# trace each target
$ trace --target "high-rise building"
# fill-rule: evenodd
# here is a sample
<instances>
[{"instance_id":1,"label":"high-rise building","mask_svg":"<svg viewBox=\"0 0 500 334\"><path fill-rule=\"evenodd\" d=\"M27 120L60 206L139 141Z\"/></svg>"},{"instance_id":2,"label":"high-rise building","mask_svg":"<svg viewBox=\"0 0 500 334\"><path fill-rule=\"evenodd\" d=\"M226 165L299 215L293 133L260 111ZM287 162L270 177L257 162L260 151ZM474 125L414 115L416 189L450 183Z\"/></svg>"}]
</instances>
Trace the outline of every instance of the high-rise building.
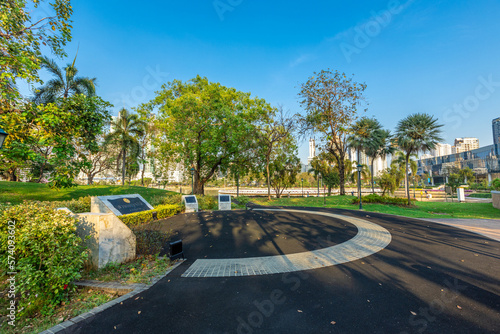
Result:
<instances>
[{"instance_id":1,"label":"high-rise building","mask_svg":"<svg viewBox=\"0 0 500 334\"><path fill-rule=\"evenodd\" d=\"M493 136L493 144L498 145L500 145L500 117L497 118L492 120Z\"/></svg>"},{"instance_id":2,"label":"high-rise building","mask_svg":"<svg viewBox=\"0 0 500 334\"><path fill-rule=\"evenodd\" d=\"M443 156L452 154L452 146L449 144L444 144L438 143L435 147L435 149L430 151L430 155L434 157Z\"/></svg>"},{"instance_id":3,"label":"high-rise building","mask_svg":"<svg viewBox=\"0 0 500 334\"><path fill-rule=\"evenodd\" d=\"M476 138L469 137L466 137L462 138L456 138L454 144L455 152L451 153L459 153L473 150L479 148L479 140ZM453 151L453 147L452 150Z\"/></svg>"},{"instance_id":4,"label":"high-rise building","mask_svg":"<svg viewBox=\"0 0 500 334\"><path fill-rule=\"evenodd\" d=\"M312 164L311 163L311 162L316 155L315 144L315 139L311 138L310 137L309 144L309 156L307 162L308 160L308 165Z\"/></svg>"}]
</instances>

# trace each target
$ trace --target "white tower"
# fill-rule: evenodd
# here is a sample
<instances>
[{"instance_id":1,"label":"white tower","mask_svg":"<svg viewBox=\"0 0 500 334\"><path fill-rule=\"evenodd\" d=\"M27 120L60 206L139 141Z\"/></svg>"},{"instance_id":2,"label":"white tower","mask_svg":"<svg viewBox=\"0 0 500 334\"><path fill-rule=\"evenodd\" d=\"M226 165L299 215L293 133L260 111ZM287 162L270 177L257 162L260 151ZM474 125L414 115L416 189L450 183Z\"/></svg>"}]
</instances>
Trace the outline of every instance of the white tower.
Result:
<instances>
[{"instance_id":1,"label":"white tower","mask_svg":"<svg viewBox=\"0 0 500 334\"><path fill-rule=\"evenodd\" d=\"M312 138L310 138L309 143L309 150L308 165L312 164L311 163L311 162L316 155L315 146L315 140Z\"/></svg>"}]
</instances>

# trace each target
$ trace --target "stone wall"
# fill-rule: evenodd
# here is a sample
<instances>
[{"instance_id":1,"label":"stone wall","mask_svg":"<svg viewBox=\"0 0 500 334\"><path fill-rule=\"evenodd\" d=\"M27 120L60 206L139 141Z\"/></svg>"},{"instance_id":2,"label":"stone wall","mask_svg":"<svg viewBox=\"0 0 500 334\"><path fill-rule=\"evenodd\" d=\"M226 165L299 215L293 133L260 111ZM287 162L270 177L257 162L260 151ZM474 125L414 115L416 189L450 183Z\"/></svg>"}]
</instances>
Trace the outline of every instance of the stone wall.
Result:
<instances>
[{"instance_id":1,"label":"stone wall","mask_svg":"<svg viewBox=\"0 0 500 334\"><path fill-rule=\"evenodd\" d=\"M102 268L111 262L122 263L136 258L136 238L133 232L117 217L111 213L83 213L76 215L79 221L77 229L77 234L83 239L85 244L90 250L90 256L89 261L94 268ZM90 238L85 237L90 236Z\"/></svg>"}]
</instances>

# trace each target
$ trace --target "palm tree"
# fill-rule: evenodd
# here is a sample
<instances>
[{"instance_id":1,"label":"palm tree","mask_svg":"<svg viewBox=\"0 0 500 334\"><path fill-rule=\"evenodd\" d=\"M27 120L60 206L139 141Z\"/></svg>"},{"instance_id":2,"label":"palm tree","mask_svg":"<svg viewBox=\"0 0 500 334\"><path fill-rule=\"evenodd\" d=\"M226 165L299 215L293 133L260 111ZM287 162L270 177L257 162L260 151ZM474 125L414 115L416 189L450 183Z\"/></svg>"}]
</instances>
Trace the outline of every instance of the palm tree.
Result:
<instances>
[{"instance_id":1,"label":"palm tree","mask_svg":"<svg viewBox=\"0 0 500 334\"><path fill-rule=\"evenodd\" d=\"M411 154L407 164L405 153L401 151L397 151L392 160L391 165L394 166L394 169L399 171L395 175L397 174L396 180L400 180L404 177L399 176L407 172L405 165L408 164L408 167L413 177L417 173L418 165L416 159L418 159L418 156L414 154ZM405 194L408 186L405 182Z\"/></svg>"},{"instance_id":2,"label":"palm tree","mask_svg":"<svg viewBox=\"0 0 500 334\"><path fill-rule=\"evenodd\" d=\"M357 155L358 165L362 164L360 160L361 150L365 151L372 151L376 149L379 145L378 143L381 141L382 127L380 123L374 118L363 117L355 123L351 129L353 133L348 140L350 147L357 149ZM359 173L358 178L358 192L361 193L361 176ZM373 185L372 190L373 192Z\"/></svg>"},{"instance_id":3,"label":"palm tree","mask_svg":"<svg viewBox=\"0 0 500 334\"><path fill-rule=\"evenodd\" d=\"M417 113L408 116L405 118L399 121L396 130L396 138L398 147L405 153L405 174L406 190L408 201L408 205L411 205L410 194L408 184L408 163L412 154L416 154L421 151L433 150L438 142L442 141L440 129L443 125L437 123L437 119L428 114L422 113Z\"/></svg>"},{"instance_id":4,"label":"palm tree","mask_svg":"<svg viewBox=\"0 0 500 334\"><path fill-rule=\"evenodd\" d=\"M374 133L372 145L366 148L365 153L370 158L371 174L371 179L372 193L375 193L374 188L374 162L379 156L383 159L388 155L393 153L395 149L392 143L392 137L390 131L381 129L381 127Z\"/></svg>"},{"instance_id":5,"label":"palm tree","mask_svg":"<svg viewBox=\"0 0 500 334\"><path fill-rule=\"evenodd\" d=\"M75 66L76 56L72 64L68 64L62 70L54 61L44 56L41 61L41 68L45 69L55 76L55 78L51 79L43 86L37 89L35 93L34 100L37 103L50 103L61 97L66 98L73 94L83 94L87 96L91 96L95 95L95 86L96 78L81 77L76 75L79 73Z\"/></svg>"},{"instance_id":6,"label":"palm tree","mask_svg":"<svg viewBox=\"0 0 500 334\"><path fill-rule=\"evenodd\" d=\"M127 151L138 152L140 148L138 139L144 135L144 129L145 125L143 121L140 120L137 114L132 114L124 108L121 109L117 118L111 122L112 132L107 135L106 140L117 145L120 149L120 153L118 159L122 158L122 186L125 182L126 171Z\"/></svg>"}]
</instances>

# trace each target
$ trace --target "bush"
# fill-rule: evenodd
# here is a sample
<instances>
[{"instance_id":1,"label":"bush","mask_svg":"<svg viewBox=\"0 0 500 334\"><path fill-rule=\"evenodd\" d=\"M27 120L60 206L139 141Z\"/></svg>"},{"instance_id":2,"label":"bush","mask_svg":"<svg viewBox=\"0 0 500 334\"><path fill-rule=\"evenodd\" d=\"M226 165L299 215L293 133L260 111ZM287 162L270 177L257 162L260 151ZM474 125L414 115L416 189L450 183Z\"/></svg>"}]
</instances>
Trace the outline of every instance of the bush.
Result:
<instances>
[{"instance_id":1,"label":"bush","mask_svg":"<svg viewBox=\"0 0 500 334\"><path fill-rule=\"evenodd\" d=\"M491 187L493 190L500 191L500 178L498 178L494 179L491 183Z\"/></svg>"},{"instance_id":2,"label":"bush","mask_svg":"<svg viewBox=\"0 0 500 334\"><path fill-rule=\"evenodd\" d=\"M130 227L144 224L153 221L153 212L156 211L157 213L157 218L161 219L173 216L184 211L184 207L180 205L161 205L153 210L144 211L130 214L124 215L118 217L123 223Z\"/></svg>"},{"instance_id":3,"label":"bush","mask_svg":"<svg viewBox=\"0 0 500 334\"><path fill-rule=\"evenodd\" d=\"M138 229L132 229L136 237L136 255L155 255L159 253L170 238L170 233L163 232L158 230L146 229L142 230Z\"/></svg>"},{"instance_id":4,"label":"bush","mask_svg":"<svg viewBox=\"0 0 500 334\"><path fill-rule=\"evenodd\" d=\"M29 315L39 310L48 311L68 297L69 291L74 291L75 287L72 282L80 278L80 271L83 267L87 254L82 245L82 241L76 234L77 219L61 211L57 212L49 205L39 202L26 202L20 205L13 206L4 211L0 219L0 255L3 268L8 268L7 271L18 272L15 276L18 300L19 316ZM15 229L10 228L10 222L15 222ZM7 256L12 256L16 262L10 267L12 259Z\"/></svg>"},{"instance_id":5,"label":"bush","mask_svg":"<svg viewBox=\"0 0 500 334\"><path fill-rule=\"evenodd\" d=\"M90 212L91 208L91 199L90 195L85 197L81 197L81 198L64 201L60 201L46 202L45 203L54 209L62 207L66 207L74 213L77 213Z\"/></svg>"},{"instance_id":6,"label":"bush","mask_svg":"<svg viewBox=\"0 0 500 334\"><path fill-rule=\"evenodd\" d=\"M214 196L196 195L198 202L199 210L209 210L207 211L214 210L218 210L218 201L217 197Z\"/></svg>"},{"instance_id":7,"label":"bush","mask_svg":"<svg viewBox=\"0 0 500 334\"><path fill-rule=\"evenodd\" d=\"M244 206L251 201L249 197L245 196L241 196L239 197L234 199L234 201L239 203L242 206Z\"/></svg>"},{"instance_id":8,"label":"bush","mask_svg":"<svg viewBox=\"0 0 500 334\"><path fill-rule=\"evenodd\" d=\"M407 198L401 198L385 196L381 196L377 194L371 194L366 196L362 196L362 202L365 203L376 203L393 205L402 206L408 206ZM359 204L359 198L355 197L357 198L353 199L352 204ZM413 199L410 201L414 201Z\"/></svg>"}]
</instances>

